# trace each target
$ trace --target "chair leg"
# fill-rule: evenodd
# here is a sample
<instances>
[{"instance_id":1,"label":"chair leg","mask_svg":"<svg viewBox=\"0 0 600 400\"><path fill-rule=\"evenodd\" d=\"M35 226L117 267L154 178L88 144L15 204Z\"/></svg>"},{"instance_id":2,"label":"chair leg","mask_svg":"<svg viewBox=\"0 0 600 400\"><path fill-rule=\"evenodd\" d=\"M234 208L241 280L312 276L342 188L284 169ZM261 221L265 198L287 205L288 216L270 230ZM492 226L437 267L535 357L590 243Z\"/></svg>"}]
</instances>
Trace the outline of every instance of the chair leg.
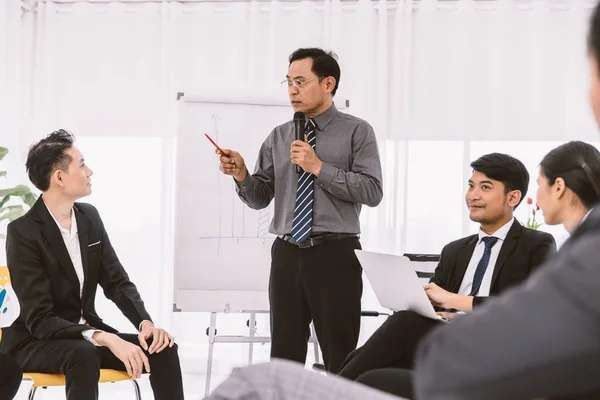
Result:
<instances>
[{"instance_id":1,"label":"chair leg","mask_svg":"<svg viewBox=\"0 0 600 400\"><path fill-rule=\"evenodd\" d=\"M317 337L316 332L314 325L314 323L311 323L311 334L314 339L314 345L315 361L316 363L320 363L319 349L319 345Z\"/></svg>"},{"instance_id":2,"label":"chair leg","mask_svg":"<svg viewBox=\"0 0 600 400\"><path fill-rule=\"evenodd\" d=\"M134 379L131 380L131 381L134 388L135 396L136 400L141 400L141 394L138 382Z\"/></svg>"},{"instance_id":3,"label":"chair leg","mask_svg":"<svg viewBox=\"0 0 600 400\"><path fill-rule=\"evenodd\" d=\"M256 315L255 313L251 313L249 323L249 336L251 339L255 336L256 326L255 328L256 322ZM252 366L253 360L253 343L254 342L250 341L249 346L249 355L248 364Z\"/></svg>"},{"instance_id":4,"label":"chair leg","mask_svg":"<svg viewBox=\"0 0 600 400\"><path fill-rule=\"evenodd\" d=\"M29 392L28 400L33 400L35 396L35 393L37 389L38 388L32 385Z\"/></svg>"},{"instance_id":5,"label":"chair leg","mask_svg":"<svg viewBox=\"0 0 600 400\"><path fill-rule=\"evenodd\" d=\"M215 339L216 319L216 312L212 312L210 318L209 337L208 342L209 340L209 348L207 364L207 372L206 381L205 396L207 397L210 392L210 383L211 379L212 367L213 347Z\"/></svg>"}]
</instances>

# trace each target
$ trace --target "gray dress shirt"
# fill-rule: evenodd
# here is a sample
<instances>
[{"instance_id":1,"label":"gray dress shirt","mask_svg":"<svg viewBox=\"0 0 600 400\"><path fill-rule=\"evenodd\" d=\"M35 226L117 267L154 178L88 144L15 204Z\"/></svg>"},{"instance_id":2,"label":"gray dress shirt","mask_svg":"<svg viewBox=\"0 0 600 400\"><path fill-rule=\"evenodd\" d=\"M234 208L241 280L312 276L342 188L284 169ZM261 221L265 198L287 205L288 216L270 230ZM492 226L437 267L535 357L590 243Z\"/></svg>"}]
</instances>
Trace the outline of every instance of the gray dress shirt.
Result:
<instances>
[{"instance_id":1,"label":"gray dress shirt","mask_svg":"<svg viewBox=\"0 0 600 400\"><path fill-rule=\"evenodd\" d=\"M332 105L328 110L314 118L316 125L316 154L323 163L319 177L315 179L312 234L325 233L360 233L359 217L362 204L377 206L383 197L381 165L376 138L372 127L366 122L356 117L340 112ZM271 233L278 235L289 234L291 230L295 205L298 175L290 159L291 144L295 140L293 122L289 121L275 128L261 146L254 173L237 185L237 192L242 201L253 209L265 209L275 197L275 207L274 216L269 229Z\"/></svg>"}]
</instances>

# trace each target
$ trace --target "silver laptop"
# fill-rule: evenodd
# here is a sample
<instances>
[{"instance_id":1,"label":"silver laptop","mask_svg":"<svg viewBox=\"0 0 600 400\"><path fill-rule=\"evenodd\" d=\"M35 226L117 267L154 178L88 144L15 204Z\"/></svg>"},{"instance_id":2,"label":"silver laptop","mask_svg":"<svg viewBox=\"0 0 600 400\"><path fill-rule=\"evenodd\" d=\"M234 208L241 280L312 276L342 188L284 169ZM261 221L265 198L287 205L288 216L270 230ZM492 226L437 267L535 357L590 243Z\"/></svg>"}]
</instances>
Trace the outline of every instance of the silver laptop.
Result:
<instances>
[{"instance_id":1,"label":"silver laptop","mask_svg":"<svg viewBox=\"0 0 600 400\"><path fill-rule=\"evenodd\" d=\"M393 311L410 310L429 318L443 320L435 311L423 288L423 282L418 276L407 257L359 250L355 250L356 255L381 305Z\"/></svg>"}]
</instances>

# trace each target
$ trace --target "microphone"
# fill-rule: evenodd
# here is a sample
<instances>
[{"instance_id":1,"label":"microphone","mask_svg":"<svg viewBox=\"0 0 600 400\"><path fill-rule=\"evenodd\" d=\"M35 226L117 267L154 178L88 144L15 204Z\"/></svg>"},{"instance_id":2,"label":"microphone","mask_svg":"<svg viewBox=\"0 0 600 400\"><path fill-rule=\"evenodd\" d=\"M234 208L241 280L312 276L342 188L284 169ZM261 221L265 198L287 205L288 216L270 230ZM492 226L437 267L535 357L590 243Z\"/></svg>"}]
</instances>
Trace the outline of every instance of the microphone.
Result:
<instances>
[{"instance_id":1,"label":"microphone","mask_svg":"<svg viewBox=\"0 0 600 400\"><path fill-rule=\"evenodd\" d=\"M295 112L293 119L294 126L295 140L303 141L305 133L305 114L301 112ZM296 165L296 172L298 173L302 172L301 166Z\"/></svg>"}]
</instances>

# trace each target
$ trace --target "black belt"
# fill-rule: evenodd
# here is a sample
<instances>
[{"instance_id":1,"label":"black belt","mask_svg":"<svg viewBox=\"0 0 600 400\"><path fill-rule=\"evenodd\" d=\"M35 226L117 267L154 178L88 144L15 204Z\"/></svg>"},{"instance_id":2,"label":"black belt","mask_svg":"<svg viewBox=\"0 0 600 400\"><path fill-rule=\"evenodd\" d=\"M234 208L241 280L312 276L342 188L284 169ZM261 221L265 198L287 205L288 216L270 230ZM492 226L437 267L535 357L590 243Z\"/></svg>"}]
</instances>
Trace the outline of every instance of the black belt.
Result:
<instances>
[{"instance_id":1,"label":"black belt","mask_svg":"<svg viewBox=\"0 0 600 400\"><path fill-rule=\"evenodd\" d=\"M325 233L321 234L316 234L305 240L300 244L297 243L291 235L287 234L277 236L282 240L289 243L297 246L301 248L307 248L332 241L353 238L359 239L357 238L361 237L357 234L341 233Z\"/></svg>"}]
</instances>

